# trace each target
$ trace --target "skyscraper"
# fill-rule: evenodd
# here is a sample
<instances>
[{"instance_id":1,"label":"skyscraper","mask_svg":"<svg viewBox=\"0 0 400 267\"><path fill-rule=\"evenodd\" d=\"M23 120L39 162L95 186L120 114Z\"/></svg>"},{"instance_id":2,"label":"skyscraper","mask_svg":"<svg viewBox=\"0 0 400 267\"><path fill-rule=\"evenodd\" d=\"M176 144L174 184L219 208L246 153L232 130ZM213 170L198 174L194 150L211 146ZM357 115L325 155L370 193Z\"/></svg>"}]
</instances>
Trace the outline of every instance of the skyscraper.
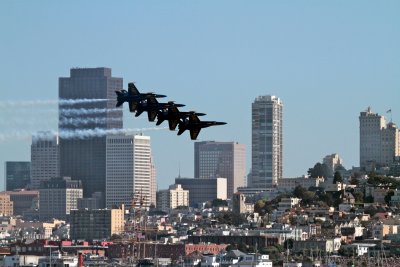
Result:
<instances>
[{"instance_id":1,"label":"skyscraper","mask_svg":"<svg viewBox=\"0 0 400 267\"><path fill-rule=\"evenodd\" d=\"M30 169L31 163L29 162L21 162L7 161L9 162L5 162L5 173L6 189L7 191L11 191L17 189L22 189L29 185L30 183Z\"/></svg>"},{"instance_id":2,"label":"skyscraper","mask_svg":"<svg viewBox=\"0 0 400 267\"><path fill-rule=\"evenodd\" d=\"M283 102L276 96L267 95L267 96L258 96L252 104L252 169L251 178L248 182L250 187L263 188L268 188L277 184L279 179L281 179L283 174Z\"/></svg>"},{"instance_id":3,"label":"skyscraper","mask_svg":"<svg viewBox=\"0 0 400 267\"><path fill-rule=\"evenodd\" d=\"M60 177L59 166L59 143L58 136L53 134L49 132L40 132L32 137L31 152L31 184L33 189L39 189L41 181L46 181L56 177Z\"/></svg>"},{"instance_id":4,"label":"skyscraper","mask_svg":"<svg viewBox=\"0 0 400 267\"><path fill-rule=\"evenodd\" d=\"M368 107L366 111L361 112L359 117L360 127L360 167L365 170L370 171L376 167L389 166L393 161L395 156L400 156L400 137L399 130L393 122L386 124L385 118L377 113L373 113L371 107Z\"/></svg>"},{"instance_id":5,"label":"skyscraper","mask_svg":"<svg viewBox=\"0 0 400 267\"><path fill-rule=\"evenodd\" d=\"M230 199L235 192L236 192L238 187L245 186L245 173L246 169L245 164L245 145L233 142L225 142L206 141L202 142L195 142L194 146L195 170L194 177L205 179L221 177L227 178L227 195Z\"/></svg>"},{"instance_id":6,"label":"skyscraper","mask_svg":"<svg viewBox=\"0 0 400 267\"><path fill-rule=\"evenodd\" d=\"M123 204L131 208L132 198L140 198L144 206L148 207L151 200L151 176L152 168L150 140L150 136L134 135L129 135L125 136L107 136L107 143L106 190L106 207L109 208Z\"/></svg>"},{"instance_id":7,"label":"skyscraper","mask_svg":"<svg viewBox=\"0 0 400 267\"><path fill-rule=\"evenodd\" d=\"M68 99L79 100L85 99L89 101L76 101L76 104L67 106L60 100L59 109L60 155L60 176L68 176L75 180L81 180L83 185L84 197L91 197L94 192L100 192L105 193L106 169L106 137L103 130L110 129L122 129L122 109L115 109L116 100L114 91L123 88L123 79L112 77L110 68L77 68L70 70L70 77L63 78L59 78L59 99Z\"/></svg>"}]
</instances>

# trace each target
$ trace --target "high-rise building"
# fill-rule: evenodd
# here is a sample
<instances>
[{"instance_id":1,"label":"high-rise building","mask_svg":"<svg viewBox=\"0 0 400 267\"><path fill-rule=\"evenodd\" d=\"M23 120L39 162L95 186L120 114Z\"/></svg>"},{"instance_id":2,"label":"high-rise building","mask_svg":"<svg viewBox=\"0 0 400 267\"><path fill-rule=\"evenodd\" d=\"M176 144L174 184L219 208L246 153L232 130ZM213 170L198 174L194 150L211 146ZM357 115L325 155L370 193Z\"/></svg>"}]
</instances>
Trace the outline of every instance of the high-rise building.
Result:
<instances>
[{"instance_id":1,"label":"high-rise building","mask_svg":"<svg viewBox=\"0 0 400 267\"><path fill-rule=\"evenodd\" d=\"M194 145L195 170L194 177L197 178L207 179L211 178L222 177L227 178L227 195L230 199L237 190L237 188L245 186L245 173L246 169L245 164L246 160L245 151L245 145L234 142L225 142L206 141L202 142L195 142Z\"/></svg>"},{"instance_id":2,"label":"high-rise building","mask_svg":"<svg viewBox=\"0 0 400 267\"><path fill-rule=\"evenodd\" d=\"M0 215L5 216L12 216L13 214L13 203L10 199L10 196L6 193L2 192L1 194L0 192Z\"/></svg>"},{"instance_id":3,"label":"high-rise building","mask_svg":"<svg viewBox=\"0 0 400 267\"><path fill-rule=\"evenodd\" d=\"M391 122L386 125L385 117L373 112L370 106L366 111L361 112L359 117L360 127L360 167L365 170L370 171L383 166L389 166L394 160L395 156L400 156L400 135L399 130L393 122Z\"/></svg>"},{"instance_id":4,"label":"high-rise building","mask_svg":"<svg viewBox=\"0 0 400 267\"><path fill-rule=\"evenodd\" d=\"M169 189L161 190L157 192L157 209L167 212L180 206L189 206L189 190L184 190L180 184L174 184L169 187Z\"/></svg>"},{"instance_id":5,"label":"high-rise building","mask_svg":"<svg viewBox=\"0 0 400 267\"><path fill-rule=\"evenodd\" d=\"M56 177L58 178L53 178L48 181L42 182L39 191L39 216L41 221L46 220L54 218L61 219L66 219L69 215L71 210L76 209L78 204L78 199L83 198L83 192L82 185L81 181L73 180L69 177L62 177L64 178Z\"/></svg>"},{"instance_id":6,"label":"high-rise building","mask_svg":"<svg viewBox=\"0 0 400 267\"><path fill-rule=\"evenodd\" d=\"M41 181L46 181L52 178L58 177L60 176L59 167L59 143L58 136L53 134L50 132L39 132L32 137L31 152L31 187L35 189L39 189Z\"/></svg>"},{"instance_id":7,"label":"high-rise building","mask_svg":"<svg viewBox=\"0 0 400 267\"><path fill-rule=\"evenodd\" d=\"M60 175L70 177L75 180L81 180L83 185L84 193L84 197L91 197L93 193L98 192L105 193L106 175L106 130L122 128L122 109L115 109L116 101L115 90L120 90L123 86L123 79L112 77L111 69L107 68L75 68L70 70L70 77L59 78L59 99L81 100L73 102L60 101L59 108L60 160Z\"/></svg>"},{"instance_id":8,"label":"high-rise building","mask_svg":"<svg viewBox=\"0 0 400 267\"><path fill-rule=\"evenodd\" d=\"M267 96L258 96L252 104L252 169L251 178L248 182L248 187L259 188L268 188L276 185L283 175L283 102L276 96L267 95Z\"/></svg>"},{"instance_id":9,"label":"high-rise building","mask_svg":"<svg viewBox=\"0 0 400 267\"><path fill-rule=\"evenodd\" d=\"M29 162L24 162L18 161L16 162L12 161L8 161L6 162L5 163L5 173L6 189L7 191L11 191L17 189L22 189L26 187L30 184L30 175L31 163Z\"/></svg>"},{"instance_id":10,"label":"high-rise building","mask_svg":"<svg viewBox=\"0 0 400 267\"><path fill-rule=\"evenodd\" d=\"M227 200L227 179L219 177L217 178L209 178L205 179L197 178L183 178L179 177L175 179L175 184L180 184L184 190L189 190L189 205L193 207L198 205L198 204L217 199Z\"/></svg>"},{"instance_id":11,"label":"high-rise building","mask_svg":"<svg viewBox=\"0 0 400 267\"><path fill-rule=\"evenodd\" d=\"M150 138L149 136L135 135L127 135L125 136L107 136L106 192L106 207L109 208L123 204L128 207L131 207L133 198L140 196L143 205L147 207L150 205L151 193L151 173L152 168Z\"/></svg>"}]
</instances>

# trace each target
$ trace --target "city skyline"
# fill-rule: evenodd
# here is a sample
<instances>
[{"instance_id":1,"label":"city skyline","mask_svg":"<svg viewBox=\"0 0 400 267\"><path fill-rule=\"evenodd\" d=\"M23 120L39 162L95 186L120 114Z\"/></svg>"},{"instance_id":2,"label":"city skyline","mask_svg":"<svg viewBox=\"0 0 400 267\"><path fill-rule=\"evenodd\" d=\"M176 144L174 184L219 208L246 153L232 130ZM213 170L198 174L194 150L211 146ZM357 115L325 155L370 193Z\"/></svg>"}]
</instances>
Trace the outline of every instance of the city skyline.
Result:
<instances>
[{"instance_id":1,"label":"city skyline","mask_svg":"<svg viewBox=\"0 0 400 267\"><path fill-rule=\"evenodd\" d=\"M277 95L284 103L284 178L302 175L325 155L337 153L342 157L346 168L359 165L359 148L358 115L370 105L376 113L385 115L387 110L392 109L393 122L399 122L396 100L400 98L399 79L400 64L398 60L400 42L398 9L400 4L393 0L380 5L371 1L320 3L256 2L251 5L223 1L219 3L205 2L201 3L129 3L123 8L119 5L76 3L43 4L4 2L0 4L0 23L4 38L0 45L3 63L0 68L3 78L0 82L2 93L0 97L0 162L30 160L30 140L24 139L27 134L39 130L56 130L58 114L55 103L38 106L23 106L22 101L55 101L57 97L57 80L74 67L110 67L113 71L113 75L124 79L124 89L129 81L135 81L139 90L168 94L168 99L186 104L187 110L208 113L204 119L227 121L228 125L206 129L200 135L201 140L232 141L246 144L248 173L251 162L251 104L255 97L262 95ZM168 187L180 171L183 177L193 174L193 143L185 136L178 137L161 127L159 131L149 131L144 133L151 136L160 189ZM140 118L134 118L124 108L124 128L149 128L155 126ZM104 32L112 32L115 38L105 38ZM87 20L87 13L94 14Z\"/></svg>"}]
</instances>

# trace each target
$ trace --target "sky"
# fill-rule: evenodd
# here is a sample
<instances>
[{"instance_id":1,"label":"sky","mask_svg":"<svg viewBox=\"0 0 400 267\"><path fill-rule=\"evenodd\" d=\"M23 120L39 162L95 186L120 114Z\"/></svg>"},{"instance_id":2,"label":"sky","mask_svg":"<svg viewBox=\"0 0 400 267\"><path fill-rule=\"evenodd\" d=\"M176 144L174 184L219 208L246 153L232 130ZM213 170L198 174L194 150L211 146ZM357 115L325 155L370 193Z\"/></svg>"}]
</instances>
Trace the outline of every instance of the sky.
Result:
<instances>
[{"instance_id":1,"label":"sky","mask_svg":"<svg viewBox=\"0 0 400 267\"><path fill-rule=\"evenodd\" d=\"M400 15L400 1L311 1L173 1L0 1L0 186L0 190L4 188L4 161L30 161L30 141L27 135L39 130L57 130L58 77L69 77L70 69L76 67L110 67L114 77L123 77L125 86L133 80L140 91L151 91L167 95L168 99L187 105L181 109L207 113L202 119L224 121L227 125L202 129L198 140L233 141L247 145L247 172L251 165L251 103L259 95L276 95L283 101L284 139L284 177L294 177L306 174L307 170L328 154L337 153L342 157L346 168L359 165L359 113L371 105L373 110L400 124ZM179 137L174 133L162 128L143 132L151 137L159 189L167 188L179 174L184 177L194 177L193 163L194 144L187 133ZM145 117L134 118L125 106L124 128L153 128L154 124L147 122ZM385 112L391 108L391 115Z\"/></svg>"}]
</instances>

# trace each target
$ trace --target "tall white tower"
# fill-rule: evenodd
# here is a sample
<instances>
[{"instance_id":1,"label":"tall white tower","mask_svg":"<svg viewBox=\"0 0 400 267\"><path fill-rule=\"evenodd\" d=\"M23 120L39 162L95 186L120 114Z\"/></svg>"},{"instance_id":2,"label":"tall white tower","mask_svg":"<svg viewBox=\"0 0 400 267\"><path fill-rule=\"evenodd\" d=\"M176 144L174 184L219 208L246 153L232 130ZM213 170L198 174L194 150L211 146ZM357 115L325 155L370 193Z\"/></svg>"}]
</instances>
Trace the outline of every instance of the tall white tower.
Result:
<instances>
[{"instance_id":1,"label":"tall white tower","mask_svg":"<svg viewBox=\"0 0 400 267\"><path fill-rule=\"evenodd\" d=\"M258 96L252 104L252 171L251 180L247 182L249 187L266 188L276 185L283 175L283 102L276 96L267 95L267 96Z\"/></svg>"},{"instance_id":2,"label":"tall white tower","mask_svg":"<svg viewBox=\"0 0 400 267\"><path fill-rule=\"evenodd\" d=\"M107 136L106 159L106 207L109 208L123 204L130 208L134 197L136 199L140 198L143 202L143 206L149 207L151 198L151 154L150 137L138 135Z\"/></svg>"}]
</instances>

